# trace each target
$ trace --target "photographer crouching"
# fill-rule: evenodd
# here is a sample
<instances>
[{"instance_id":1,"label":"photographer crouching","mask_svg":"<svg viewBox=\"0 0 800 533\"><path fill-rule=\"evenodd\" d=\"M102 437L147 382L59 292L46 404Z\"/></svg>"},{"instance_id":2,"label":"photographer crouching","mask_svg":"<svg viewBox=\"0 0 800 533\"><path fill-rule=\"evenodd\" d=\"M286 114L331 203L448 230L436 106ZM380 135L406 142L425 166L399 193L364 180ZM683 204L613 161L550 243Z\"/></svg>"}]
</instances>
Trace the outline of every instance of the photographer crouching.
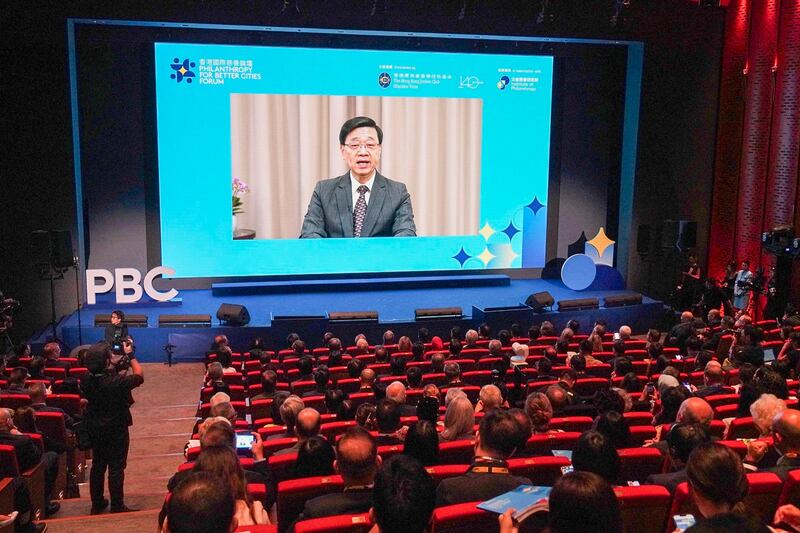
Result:
<instances>
[{"instance_id":1,"label":"photographer crouching","mask_svg":"<svg viewBox=\"0 0 800 533\"><path fill-rule=\"evenodd\" d=\"M93 449L93 456L90 476L91 514L101 514L110 503L104 497L104 477L107 468L111 508L109 512L114 513L133 511L124 505L124 476L130 440L128 427L133 424L130 409L133 402L131 391L144 383L142 367L136 359L132 340L128 337L119 345L113 346L106 342L99 342L90 347L86 355L85 362L90 374L82 384L83 395L89 401L83 422Z\"/></svg>"}]
</instances>

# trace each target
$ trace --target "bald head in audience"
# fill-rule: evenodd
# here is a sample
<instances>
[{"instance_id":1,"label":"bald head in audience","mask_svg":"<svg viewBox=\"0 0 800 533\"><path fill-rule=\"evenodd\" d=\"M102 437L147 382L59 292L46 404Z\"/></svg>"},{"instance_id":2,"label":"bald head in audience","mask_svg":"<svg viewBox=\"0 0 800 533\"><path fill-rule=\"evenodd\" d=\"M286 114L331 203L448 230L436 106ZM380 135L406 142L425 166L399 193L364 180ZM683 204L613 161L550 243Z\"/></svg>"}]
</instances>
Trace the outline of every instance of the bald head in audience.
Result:
<instances>
[{"instance_id":1,"label":"bald head in audience","mask_svg":"<svg viewBox=\"0 0 800 533\"><path fill-rule=\"evenodd\" d=\"M342 477L346 486L363 485L369 485L373 483L375 475L381 463L381 459L378 455L375 440L367 431L358 427L347 429L337 444L337 452L333 467Z\"/></svg>"},{"instance_id":2,"label":"bald head in audience","mask_svg":"<svg viewBox=\"0 0 800 533\"><path fill-rule=\"evenodd\" d=\"M704 371L704 384L708 386L720 384L723 382L724 374L721 364L716 361L709 361L706 365Z\"/></svg>"},{"instance_id":3,"label":"bald head in audience","mask_svg":"<svg viewBox=\"0 0 800 533\"><path fill-rule=\"evenodd\" d=\"M371 389L375 381L376 375L375 371L371 369L367 368L362 371L360 377L360 388L365 389L369 388Z\"/></svg>"},{"instance_id":4,"label":"bald head in audience","mask_svg":"<svg viewBox=\"0 0 800 533\"><path fill-rule=\"evenodd\" d=\"M321 417L318 411L312 408L304 408L298 414L295 426L295 430L300 440L303 441L319 434L321 421Z\"/></svg>"},{"instance_id":5,"label":"bald head in audience","mask_svg":"<svg viewBox=\"0 0 800 533\"><path fill-rule=\"evenodd\" d=\"M162 532L167 533L225 533L234 531L239 525L234 515L235 511L234 496L230 488L217 476L208 472L193 472L177 485L167 503L167 515Z\"/></svg>"},{"instance_id":6,"label":"bald head in audience","mask_svg":"<svg viewBox=\"0 0 800 533\"><path fill-rule=\"evenodd\" d=\"M772 428L773 436L776 448L784 455L791 454L800 454L800 411L793 409L786 409L776 416L773 421Z\"/></svg>"},{"instance_id":7,"label":"bald head in audience","mask_svg":"<svg viewBox=\"0 0 800 533\"><path fill-rule=\"evenodd\" d=\"M557 385L551 385L546 389L545 393L552 407L553 411L559 411L565 407L570 403L568 394L566 392L563 388Z\"/></svg>"},{"instance_id":8,"label":"bald head in audience","mask_svg":"<svg viewBox=\"0 0 800 533\"><path fill-rule=\"evenodd\" d=\"M401 381L395 381L387 386L386 391L386 398L394 401L401 405L405 404L406 400L406 387Z\"/></svg>"},{"instance_id":9,"label":"bald head in audience","mask_svg":"<svg viewBox=\"0 0 800 533\"><path fill-rule=\"evenodd\" d=\"M619 328L619 336L621 340L628 340L631 338L632 332L631 328L626 325L624 325Z\"/></svg>"},{"instance_id":10,"label":"bald head in audience","mask_svg":"<svg viewBox=\"0 0 800 533\"><path fill-rule=\"evenodd\" d=\"M708 428L713 418L713 410L706 400L700 398L692 397L683 401L677 413L676 420L679 423L691 424L696 423Z\"/></svg>"},{"instance_id":11,"label":"bald head in audience","mask_svg":"<svg viewBox=\"0 0 800 533\"><path fill-rule=\"evenodd\" d=\"M500 407L503 401L501 391L496 385L489 384L482 387L479 394L479 400L482 406L483 411L487 412Z\"/></svg>"}]
</instances>

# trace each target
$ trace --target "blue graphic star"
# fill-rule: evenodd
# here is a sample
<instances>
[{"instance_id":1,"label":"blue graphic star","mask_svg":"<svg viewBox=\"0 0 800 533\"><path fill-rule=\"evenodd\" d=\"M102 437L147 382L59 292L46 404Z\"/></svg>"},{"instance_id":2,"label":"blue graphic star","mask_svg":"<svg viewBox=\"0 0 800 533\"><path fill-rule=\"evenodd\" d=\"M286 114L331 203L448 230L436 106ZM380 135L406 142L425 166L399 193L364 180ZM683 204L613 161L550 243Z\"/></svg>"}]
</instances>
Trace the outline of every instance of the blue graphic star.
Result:
<instances>
[{"instance_id":1,"label":"blue graphic star","mask_svg":"<svg viewBox=\"0 0 800 533\"><path fill-rule=\"evenodd\" d=\"M541 203L538 199L538 197L535 197L531 203L526 206L530 208L534 213L535 216L541 208L542 209L546 205Z\"/></svg>"},{"instance_id":2,"label":"blue graphic star","mask_svg":"<svg viewBox=\"0 0 800 533\"><path fill-rule=\"evenodd\" d=\"M513 224L514 223L510 222L507 228L506 228L501 231L507 235L508 235L509 239L513 239L514 235L520 232Z\"/></svg>"},{"instance_id":3,"label":"blue graphic star","mask_svg":"<svg viewBox=\"0 0 800 533\"><path fill-rule=\"evenodd\" d=\"M452 258L456 259L459 262L462 267L469 258L473 257L466 253L463 247L461 247L461 249L459 253Z\"/></svg>"}]
</instances>

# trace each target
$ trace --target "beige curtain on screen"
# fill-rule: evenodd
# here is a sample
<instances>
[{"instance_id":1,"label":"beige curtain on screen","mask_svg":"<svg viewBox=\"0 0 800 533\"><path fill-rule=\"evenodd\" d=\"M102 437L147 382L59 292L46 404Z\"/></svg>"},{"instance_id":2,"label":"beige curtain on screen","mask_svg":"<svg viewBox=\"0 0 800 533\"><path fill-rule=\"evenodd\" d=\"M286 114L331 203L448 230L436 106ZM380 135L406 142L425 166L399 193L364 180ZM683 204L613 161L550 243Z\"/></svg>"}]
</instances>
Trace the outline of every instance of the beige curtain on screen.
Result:
<instances>
[{"instance_id":1,"label":"beige curtain on screen","mask_svg":"<svg viewBox=\"0 0 800 533\"><path fill-rule=\"evenodd\" d=\"M405 183L411 196L418 236L472 235L477 233L479 227L482 103L479 99L406 98L296 95L233 94L231 100L232 174L250 185L250 192L244 195L244 213L236 216L238 228L255 229L258 239L297 238L313 189L319 180L341 175L348 170L339 151L338 134L342 124L353 116L365 115L374 118L384 131L382 155L379 171L387 177Z\"/></svg>"}]
</instances>

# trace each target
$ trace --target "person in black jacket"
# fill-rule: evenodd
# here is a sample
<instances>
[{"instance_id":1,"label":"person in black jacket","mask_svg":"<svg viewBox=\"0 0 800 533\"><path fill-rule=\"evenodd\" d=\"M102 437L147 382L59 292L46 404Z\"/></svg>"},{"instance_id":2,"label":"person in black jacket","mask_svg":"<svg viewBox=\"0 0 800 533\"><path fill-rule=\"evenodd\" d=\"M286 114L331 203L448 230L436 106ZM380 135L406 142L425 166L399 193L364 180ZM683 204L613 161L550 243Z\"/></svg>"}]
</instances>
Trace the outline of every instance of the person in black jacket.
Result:
<instances>
[{"instance_id":1,"label":"person in black jacket","mask_svg":"<svg viewBox=\"0 0 800 533\"><path fill-rule=\"evenodd\" d=\"M93 450L93 458L90 479L90 488L92 503L91 514L100 514L110 502L103 497L105 472L108 468L109 488L112 513L132 511L124 505L124 476L130 440L128 427L133 424L130 409L132 402L131 390L144 383L142 367L135 358L132 350L127 355L131 370L125 374L117 372L111 365L112 349L111 345L105 342L98 342L89 349L86 358L86 364L90 374L82 385L83 395L89 401L83 423L87 427Z\"/></svg>"},{"instance_id":2,"label":"person in black jacket","mask_svg":"<svg viewBox=\"0 0 800 533\"><path fill-rule=\"evenodd\" d=\"M125 317L124 312L120 310L116 310L111 313L111 323L105 327L104 336L105 341L112 345L121 343L121 341L129 336L128 331L128 326L124 323Z\"/></svg>"}]
</instances>

